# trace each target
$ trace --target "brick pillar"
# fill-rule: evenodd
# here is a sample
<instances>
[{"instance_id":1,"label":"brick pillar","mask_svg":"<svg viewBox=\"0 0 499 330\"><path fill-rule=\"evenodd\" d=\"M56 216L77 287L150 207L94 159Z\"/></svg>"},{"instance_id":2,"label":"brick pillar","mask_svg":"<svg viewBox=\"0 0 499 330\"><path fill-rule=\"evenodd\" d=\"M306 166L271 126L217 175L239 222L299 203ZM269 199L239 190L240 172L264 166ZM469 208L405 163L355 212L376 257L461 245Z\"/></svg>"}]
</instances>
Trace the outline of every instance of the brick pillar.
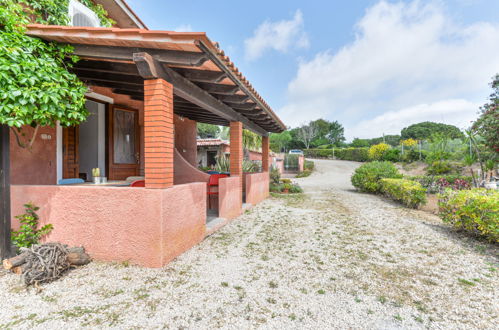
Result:
<instances>
[{"instance_id":1,"label":"brick pillar","mask_svg":"<svg viewBox=\"0 0 499 330\"><path fill-rule=\"evenodd\" d=\"M145 170L145 182L146 188L155 188L159 189L173 186L173 179L174 169L173 165L174 149L173 97L173 88L171 84L162 79L144 80L144 136Z\"/></svg>"},{"instance_id":2,"label":"brick pillar","mask_svg":"<svg viewBox=\"0 0 499 330\"><path fill-rule=\"evenodd\" d=\"M231 176L240 176L240 188L242 194L242 185L243 175L242 166L243 156L242 137L242 133L243 127L241 122L230 122L230 172Z\"/></svg>"},{"instance_id":3,"label":"brick pillar","mask_svg":"<svg viewBox=\"0 0 499 330\"><path fill-rule=\"evenodd\" d=\"M265 172L269 172L269 137L267 136L263 136L262 139L262 171Z\"/></svg>"}]
</instances>

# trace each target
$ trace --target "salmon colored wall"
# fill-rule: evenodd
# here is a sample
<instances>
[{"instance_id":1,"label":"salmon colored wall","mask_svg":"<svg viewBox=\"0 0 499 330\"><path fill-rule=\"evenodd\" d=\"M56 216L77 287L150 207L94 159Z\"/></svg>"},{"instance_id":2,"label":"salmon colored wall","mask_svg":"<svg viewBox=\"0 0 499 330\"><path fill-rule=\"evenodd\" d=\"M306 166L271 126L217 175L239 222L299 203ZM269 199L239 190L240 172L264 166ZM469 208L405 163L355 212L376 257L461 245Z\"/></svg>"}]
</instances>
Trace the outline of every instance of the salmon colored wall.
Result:
<instances>
[{"instance_id":1,"label":"salmon colored wall","mask_svg":"<svg viewBox=\"0 0 499 330\"><path fill-rule=\"evenodd\" d=\"M246 203L251 203L249 204L255 205L266 199L269 195L269 175L266 171L262 173L258 173L246 174L246 186L245 190L246 194Z\"/></svg>"},{"instance_id":2,"label":"salmon colored wall","mask_svg":"<svg viewBox=\"0 0 499 330\"><path fill-rule=\"evenodd\" d=\"M57 178L56 143L56 128L44 127L39 129L33 145L31 149L21 148L17 143L13 132L10 133L10 150L11 180L11 184L30 184L45 185L56 184ZM23 127L22 130L29 139L32 135L34 129L30 127ZM43 134L49 135L52 138L49 140L42 140L41 135Z\"/></svg>"},{"instance_id":3,"label":"salmon colored wall","mask_svg":"<svg viewBox=\"0 0 499 330\"><path fill-rule=\"evenodd\" d=\"M188 162L193 166L197 167L197 123L194 121L183 117L175 116L174 124L175 126L175 146L182 156Z\"/></svg>"},{"instance_id":4,"label":"salmon colored wall","mask_svg":"<svg viewBox=\"0 0 499 330\"><path fill-rule=\"evenodd\" d=\"M242 196L240 186L241 181L240 177L236 176L231 177L223 178L219 180L219 185L218 189L219 193L219 218L231 219L235 218L242 214Z\"/></svg>"},{"instance_id":5,"label":"salmon colored wall","mask_svg":"<svg viewBox=\"0 0 499 330\"><path fill-rule=\"evenodd\" d=\"M23 204L30 200L39 207L40 225L53 223L54 229L46 241L57 241L73 246L83 245L94 259L106 261L127 261L147 267L161 267L202 240L205 235L206 211L206 188L204 183L194 183L163 189L153 189L121 187L69 186L35 186L13 185L11 191L12 216L24 213ZM20 226L16 219L12 219L12 227L16 229Z\"/></svg>"},{"instance_id":6,"label":"salmon colored wall","mask_svg":"<svg viewBox=\"0 0 499 330\"><path fill-rule=\"evenodd\" d=\"M202 182L207 183L209 179L210 175L197 169L198 168L193 166L185 160L177 149L175 149L174 160L174 183L175 185L194 182Z\"/></svg>"},{"instance_id":7,"label":"salmon colored wall","mask_svg":"<svg viewBox=\"0 0 499 330\"><path fill-rule=\"evenodd\" d=\"M302 172L304 169L304 156L299 156L298 161L298 168L299 172Z\"/></svg>"}]
</instances>

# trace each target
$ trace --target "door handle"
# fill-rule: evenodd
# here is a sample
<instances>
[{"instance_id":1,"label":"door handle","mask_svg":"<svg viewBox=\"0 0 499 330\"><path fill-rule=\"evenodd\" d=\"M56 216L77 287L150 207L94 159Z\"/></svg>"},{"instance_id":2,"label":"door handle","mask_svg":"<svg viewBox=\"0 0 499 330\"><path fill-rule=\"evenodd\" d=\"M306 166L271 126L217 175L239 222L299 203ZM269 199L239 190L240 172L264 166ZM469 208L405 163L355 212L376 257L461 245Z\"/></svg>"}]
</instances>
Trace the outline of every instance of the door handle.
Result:
<instances>
[{"instance_id":1,"label":"door handle","mask_svg":"<svg viewBox=\"0 0 499 330\"><path fill-rule=\"evenodd\" d=\"M137 152L135 155L136 160L137 164L140 164L140 154Z\"/></svg>"}]
</instances>

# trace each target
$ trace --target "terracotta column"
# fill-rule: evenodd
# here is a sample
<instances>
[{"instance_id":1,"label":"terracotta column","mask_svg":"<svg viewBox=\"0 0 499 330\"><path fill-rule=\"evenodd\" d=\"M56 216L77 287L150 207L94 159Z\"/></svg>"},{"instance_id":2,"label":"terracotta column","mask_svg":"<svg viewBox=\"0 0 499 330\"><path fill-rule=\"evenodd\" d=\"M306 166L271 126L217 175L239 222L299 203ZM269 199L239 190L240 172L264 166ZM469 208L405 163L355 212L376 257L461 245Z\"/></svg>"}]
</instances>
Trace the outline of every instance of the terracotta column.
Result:
<instances>
[{"instance_id":1,"label":"terracotta column","mask_svg":"<svg viewBox=\"0 0 499 330\"><path fill-rule=\"evenodd\" d=\"M262 139L262 171L264 172L268 172L269 170L269 136L263 136Z\"/></svg>"},{"instance_id":2,"label":"terracotta column","mask_svg":"<svg viewBox=\"0 0 499 330\"><path fill-rule=\"evenodd\" d=\"M230 122L230 172L231 176L240 176L240 188L242 193L242 187L243 173L242 166L243 156L242 135L243 127L241 122Z\"/></svg>"},{"instance_id":3,"label":"terracotta column","mask_svg":"<svg viewBox=\"0 0 499 330\"><path fill-rule=\"evenodd\" d=\"M173 178L174 170L173 166L174 148L173 98L173 88L171 84L162 79L144 80L144 136L145 170L145 182L146 188L155 188L159 189L173 186Z\"/></svg>"}]
</instances>

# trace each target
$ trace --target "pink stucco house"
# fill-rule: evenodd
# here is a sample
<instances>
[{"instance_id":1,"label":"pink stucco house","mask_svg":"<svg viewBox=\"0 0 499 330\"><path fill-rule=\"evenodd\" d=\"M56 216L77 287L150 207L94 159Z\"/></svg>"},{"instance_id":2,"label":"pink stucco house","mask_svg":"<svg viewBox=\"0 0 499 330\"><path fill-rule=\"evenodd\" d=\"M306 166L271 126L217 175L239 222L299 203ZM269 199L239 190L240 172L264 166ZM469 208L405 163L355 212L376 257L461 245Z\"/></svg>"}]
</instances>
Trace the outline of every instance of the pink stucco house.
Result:
<instances>
[{"instance_id":1,"label":"pink stucco house","mask_svg":"<svg viewBox=\"0 0 499 330\"><path fill-rule=\"evenodd\" d=\"M103 5L117 24L112 29L95 26L60 26L30 25L28 35L50 42L71 44L80 59L72 71L88 86L87 107L91 114L85 122L76 127L44 127L39 130L37 139L31 151L20 149L10 137L11 216L23 213L23 204L30 201L41 208L39 212L42 223L51 223L55 228L47 239L73 245L83 245L95 259L109 261L126 261L149 267L160 267L204 239L207 234L207 183L210 175L197 170L196 122L230 126L230 177L221 180L218 189L218 216L228 221L242 213L243 186L247 203L256 204L268 196L269 132L283 132L287 128L224 52L202 32L150 31L123 0L94 1ZM242 128L251 130L262 136L262 172L245 176L243 185L242 160ZM83 184L77 185L57 185L63 178L80 178L89 181L96 166L110 182L106 185ZM144 177L145 187L130 187L125 180L131 177ZM19 225L12 216L11 225L15 228Z\"/></svg>"}]
</instances>

